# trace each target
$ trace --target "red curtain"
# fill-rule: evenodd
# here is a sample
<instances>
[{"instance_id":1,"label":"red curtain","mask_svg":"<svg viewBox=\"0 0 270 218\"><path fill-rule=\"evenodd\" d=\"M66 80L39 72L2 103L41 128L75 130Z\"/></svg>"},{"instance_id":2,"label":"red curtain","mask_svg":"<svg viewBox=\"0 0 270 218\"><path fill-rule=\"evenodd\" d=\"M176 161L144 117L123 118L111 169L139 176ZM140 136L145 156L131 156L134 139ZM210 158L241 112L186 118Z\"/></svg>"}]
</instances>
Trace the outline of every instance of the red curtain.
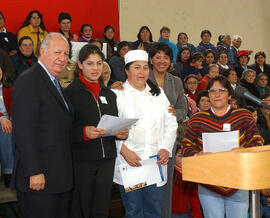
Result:
<instances>
[{"instance_id":1,"label":"red curtain","mask_svg":"<svg viewBox=\"0 0 270 218\"><path fill-rule=\"evenodd\" d=\"M93 28L93 38L103 38L103 30L106 25L110 25L114 26L115 30L115 39L119 40L119 27L118 4L118 0L76 0L72 1L62 0L5 0L1 1L1 6L0 11L4 13L5 19L5 26L7 30L16 34L23 23L28 13L32 10L39 10L43 16L44 23L46 27L46 29L50 32L54 31L57 32L59 31L58 21L58 17L59 13L63 12L67 12L71 15L72 19L71 28L71 33L79 34L80 28L82 24L86 23L90 24Z\"/></svg>"}]
</instances>

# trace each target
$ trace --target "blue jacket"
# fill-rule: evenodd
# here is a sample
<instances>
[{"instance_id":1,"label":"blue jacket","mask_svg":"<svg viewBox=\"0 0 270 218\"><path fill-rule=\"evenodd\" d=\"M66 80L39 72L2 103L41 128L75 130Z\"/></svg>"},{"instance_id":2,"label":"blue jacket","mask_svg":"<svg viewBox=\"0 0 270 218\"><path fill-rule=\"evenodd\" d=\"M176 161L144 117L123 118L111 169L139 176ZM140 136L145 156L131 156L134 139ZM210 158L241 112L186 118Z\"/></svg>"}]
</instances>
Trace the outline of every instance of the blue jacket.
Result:
<instances>
[{"instance_id":1,"label":"blue jacket","mask_svg":"<svg viewBox=\"0 0 270 218\"><path fill-rule=\"evenodd\" d=\"M211 49L215 54L215 59L217 59L217 51L216 47L212 44L210 43L206 44L202 42L201 41L197 48L197 51L202 53L203 55L207 49Z\"/></svg>"},{"instance_id":2,"label":"blue jacket","mask_svg":"<svg viewBox=\"0 0 270 218\"><path fill-rule=\"evenodd\" d=\"M191 43L187 43L187 45L186 46L190 48L191 52L192 53L197 52L197 51L196 47L192 44ZM181 50L183 46L181 45L183 44L177 43L176 45L179 51Z\"/></svg>"},{"instance_id":3,"label":"blue jacket","mask_svg":"<svg viewBox=\"0 0 270 218\"><path fill-rule=\"evenodd\" d=\"M178 53L178 49L176 45L170 41L169 40L165 40L161 38L160 38L158 42L163 42L167 44L172 48L173 52L173 62L177 61L176 60L177 55Z\"/></svg>"}]
</instances>

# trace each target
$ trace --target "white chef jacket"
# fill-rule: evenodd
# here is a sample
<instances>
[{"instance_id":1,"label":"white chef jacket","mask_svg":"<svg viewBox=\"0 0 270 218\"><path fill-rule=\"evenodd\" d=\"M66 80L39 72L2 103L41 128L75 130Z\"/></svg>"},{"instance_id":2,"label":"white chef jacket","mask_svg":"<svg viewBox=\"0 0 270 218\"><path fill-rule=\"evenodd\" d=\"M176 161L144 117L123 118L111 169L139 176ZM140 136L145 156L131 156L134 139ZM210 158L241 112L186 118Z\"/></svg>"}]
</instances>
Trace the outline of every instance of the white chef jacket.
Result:
<instances>
[{"instance_id":1,"label":"white chef jacket","mask_svg":"<svg viewBox=\"0 0 270 218\"><path fill-rule=\"evenodd\" d=\"M123 143L131 150L135 152L142 160L147 159L152 155L156 155L160 149L166 149L171 157L173 148L176 138L177 129L178 125L175 116L168 112L169 106L170 104L163 90L161 92L158 96L153 96L150 92L150 88L147 84L143 91L140 91L134 88L127 81L123 84L124 90L113 90L117 96L118 115L122 118L136 118L140 119L129 129L129 135L127 139L123 141L122 140L116 141L117 153L114 176L114 182L123 185L119 167L120 164L127 163L124 158L120 153L121 147ZM160 184L156 184L159 186L166 184L167 170L167 166L163 166L165 181Z\"/></svg>"}]
</instances>

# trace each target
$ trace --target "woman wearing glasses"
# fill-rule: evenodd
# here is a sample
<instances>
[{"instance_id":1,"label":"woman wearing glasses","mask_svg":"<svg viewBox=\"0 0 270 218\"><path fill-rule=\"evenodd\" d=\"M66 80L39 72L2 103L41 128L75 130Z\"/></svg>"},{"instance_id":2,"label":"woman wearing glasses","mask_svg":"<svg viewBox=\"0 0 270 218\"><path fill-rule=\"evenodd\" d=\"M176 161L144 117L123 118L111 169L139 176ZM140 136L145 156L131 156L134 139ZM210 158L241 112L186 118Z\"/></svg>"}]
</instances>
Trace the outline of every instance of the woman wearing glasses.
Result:
<instances>
[{"instance_id":1,"label":"woman wearing glasses","mask_svg":"<svg viewBox=\"0 0 270 218\"><path fill-rule=\"evenodd\" d=\"M187 130L183 142L182 152L184 156L193 156L206 154L203 150L202 133L215 132L223 132L224 124L230 127L229 131L239 130L239 146L243 148L263 145L263 140L259 134L255 124L254 118L250 112L244 109L233 109L228 103L233 92L229 81L221 75L210 80L207 87L207 90L209 94L210 104L210 109L206 112L199 112L190 119L187 126ZM199 196L205 217L224 218L224 213L227 217L234 218L246 218L248 213L248 191L210 185L200 184L198 190Z\"/></svg>"}]
</instances>

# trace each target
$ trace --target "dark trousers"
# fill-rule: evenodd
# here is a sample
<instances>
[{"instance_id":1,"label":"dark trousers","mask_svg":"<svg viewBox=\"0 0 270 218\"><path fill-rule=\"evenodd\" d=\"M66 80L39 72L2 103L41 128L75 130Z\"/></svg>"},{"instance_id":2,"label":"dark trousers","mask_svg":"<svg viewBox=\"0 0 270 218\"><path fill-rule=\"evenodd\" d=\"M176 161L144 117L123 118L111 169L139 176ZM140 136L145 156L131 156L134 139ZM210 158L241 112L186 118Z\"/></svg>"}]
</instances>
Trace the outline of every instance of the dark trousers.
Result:
<instances>
[{"instance_id":1,"label":"dark trousers","mask_svg":"<svg viewBox=\"0 0 270 218\"><path fill-rule=\"evenodd\" d=\"M107 218L108 216L110 204L113 175L114 169L115 159L101 159L103 160L83 161L74 161L74 189L72 193L71 212L71 218Z\"/></svg>"},{"instance_id":2,"label":"dark trousers","mask_svg":"<svg viewBox=\"0 0 270 218\"><path fill-rule=\"evenodd\" d=\"M45 194L33 193L35 194L29 193L21 192L17 190L17 195L19 206L21 210L21 212L22 218L67 218L68 216L68 212L70 197L70 192L54 194Z\"/></svg>"}]
</instances>

